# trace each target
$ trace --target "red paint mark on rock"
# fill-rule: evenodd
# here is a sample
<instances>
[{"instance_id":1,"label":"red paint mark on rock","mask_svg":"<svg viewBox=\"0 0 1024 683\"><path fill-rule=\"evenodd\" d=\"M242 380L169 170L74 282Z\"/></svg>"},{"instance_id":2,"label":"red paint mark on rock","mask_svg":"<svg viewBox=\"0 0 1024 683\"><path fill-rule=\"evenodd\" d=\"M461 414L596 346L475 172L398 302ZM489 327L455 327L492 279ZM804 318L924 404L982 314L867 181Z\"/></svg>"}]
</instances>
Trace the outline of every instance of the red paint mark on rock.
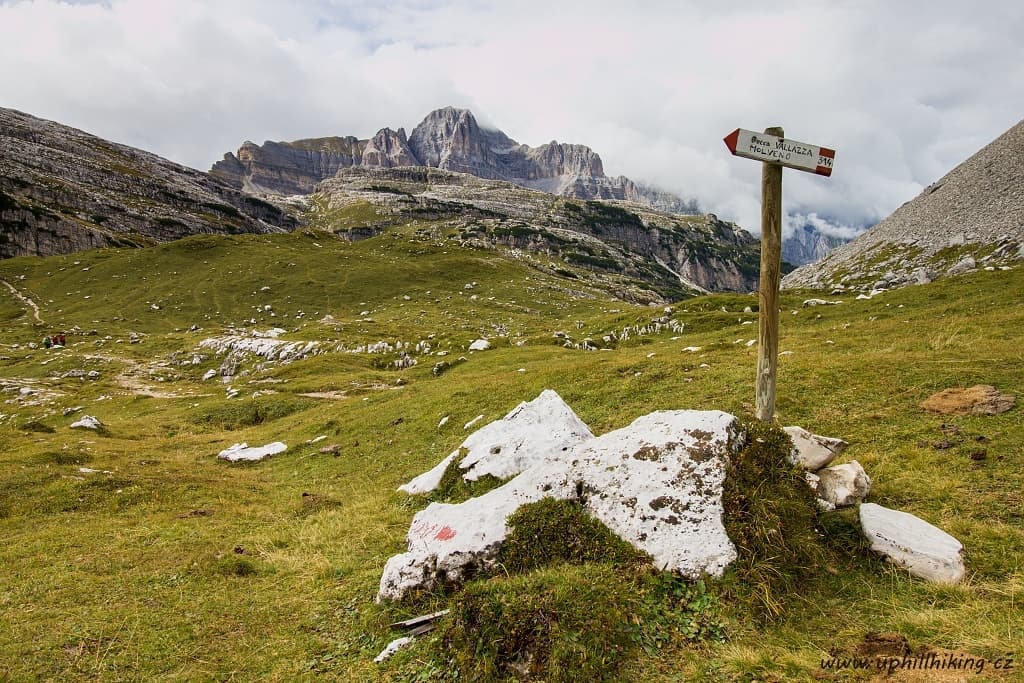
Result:
<instances>
[{"instance_id":1,"label":"red paint mark on rock","mask_svg":"<svg viewBox=\"0 0 1024 683\"><path fill-rule=\"evenodd\" d=\"M444 541L450 540L456 536L456 532L450 527L446 525L438 531L435 537L437 540Z\"/></svg>"}]
</instances>

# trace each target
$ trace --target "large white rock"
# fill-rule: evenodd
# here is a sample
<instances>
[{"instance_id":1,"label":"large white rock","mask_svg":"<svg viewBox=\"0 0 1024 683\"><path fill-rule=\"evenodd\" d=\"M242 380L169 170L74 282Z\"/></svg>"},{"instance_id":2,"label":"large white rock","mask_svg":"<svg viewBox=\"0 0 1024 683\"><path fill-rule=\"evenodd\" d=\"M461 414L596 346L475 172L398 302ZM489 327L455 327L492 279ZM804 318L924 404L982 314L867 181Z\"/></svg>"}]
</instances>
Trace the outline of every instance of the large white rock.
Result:
<instances>
[{"instance_id":1,"label":"large white rock","mask_svg":"<svg viewBox=\"0 0 1024 683\"><path fill-rule=\"evenodd\" d=\"M863 532L871 544L872 550L881 554L913 575L937 583L959 583L966 573L962 555L963 547L959 541L947 533L911 514L891 509L872 503L865 503L860 506L859 513Z\"/></svg>"},{"instance_id":2,"label":"large white rock","mask_svg":"<svg viewBox=\"0 0 1024 683\"><path fill-rule=\"evenodd\" d=\"M825 467L848 447L848 443L841 439L816 435L798 426L789 426L783 428L793 443L794 448L789 457L791 463L798 464L806 470L813 472Z\"/></svg>"},{"instance_id":3,"label":"large white rock","mask_svg":"<svg viewBox=\"0 0 1024 683\"><path fill-rule=\"evenodd\" d=\"M819 498L837 507L851 506L862 502L870 492L871 480L858 461L854 460L847 463L822 469L817 472L818 482L816 491Z\"/></svg>"},{"instance_id":4,"label":"large white rock","mask_svg":"<svg viewBox=\"0 0 1024 683\"><path fill-rule=\"evenodd\" d=\"M654 566L695 578L706 573L718 577L737 554L723 527L721 497L727 456L741 445L741 429L736 417L719 411L660 411L637 419L630 426L580 443L561 457L542 460L495 490L459 504L434 503L415 515L407 535L407 552L392 557L384 568L377 599L399 599L414 588L430 588L442 582L459 582L479 570L490 568L507 533L506 519L522 505L548 497L567 499L580 497L587 510L625 540L652 556Z\"/></svg>"},{"instance_id":5,"label":"large white rock","mask_svg":"<svg viewBox=\"0 0 1024 683\"><path fill-rule=\"evenodd\" d=\"M492 347L489 341L485 339L477 339L470 344L469 349L471 351L483 351L488 350Z\"/></svg>"},{"instance_id":6,"label":"large white rock","mask_svg":"<svg viewBox=\"0 0 1024 683\"><path fill-rule=\"evenodd\" d=\"M450 454L433 468L419 475L408 482L398 487L398 490L411 495L427 493L436 489L448 467L459 453L458 449Z\"/></svg>"},{"instance_id":7,"label":"large white rock","mask_svg":"<svg viewBox=\"0 0 1024 683\"><path fill-rule=\"evenodd\" d=\"M521 403L501 419L490 423L473 433L454 451L438 465L398 489L411 494L426 493L436 488L449 463L463 453L459 466L466 481L474 481L486 475L507 479L544 460L562 457L578 443L594 438L591 431L554 390L545 390L533 401Z\"/></svg>"},{"instance_id":8,"label":"large white rock","mask_svg":"<svg viewBox=\"0 0 1024 683\"><path fill-rule=\"evenodd\" d=\"M244 442L239 444L235 444L219 453L218 458L227 460L231 462L244 461L258 461L270 456L283 452L287 449L286 443L278 442L273 442L264 446L258 447L250 447Z\"/></svg>"}]
</instances>

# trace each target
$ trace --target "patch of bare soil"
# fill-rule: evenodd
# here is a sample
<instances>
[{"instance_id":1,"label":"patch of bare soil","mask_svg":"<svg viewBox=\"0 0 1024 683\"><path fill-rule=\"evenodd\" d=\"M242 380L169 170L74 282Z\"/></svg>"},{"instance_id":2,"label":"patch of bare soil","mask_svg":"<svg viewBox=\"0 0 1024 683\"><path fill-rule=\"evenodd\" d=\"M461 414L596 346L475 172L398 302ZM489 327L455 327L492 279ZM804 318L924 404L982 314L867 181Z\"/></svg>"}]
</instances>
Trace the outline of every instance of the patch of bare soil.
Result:
<instances>
[{"instance_id":1,"label":"patch of bare soil","mask_svg":"<svg viewBox=\"0 0 1024 683\"><path fill-rule=\"evenodd\" d=\"M960 414L993 415L1009 411L1014 406L1015 396L1001 393L991 385L976 385L968 388L949 388L934 394L920 404L920 407L928 411L943 414Z\"/></svg>"}]
</instances>

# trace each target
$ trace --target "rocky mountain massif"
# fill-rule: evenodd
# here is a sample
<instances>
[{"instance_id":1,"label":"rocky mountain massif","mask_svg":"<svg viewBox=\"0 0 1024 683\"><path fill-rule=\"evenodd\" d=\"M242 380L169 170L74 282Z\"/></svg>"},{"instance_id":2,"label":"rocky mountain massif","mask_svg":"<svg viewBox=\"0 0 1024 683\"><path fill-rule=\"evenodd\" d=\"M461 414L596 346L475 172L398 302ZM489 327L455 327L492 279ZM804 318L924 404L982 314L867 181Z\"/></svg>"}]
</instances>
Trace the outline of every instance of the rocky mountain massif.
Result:
<instances>
[{"instance_id":1,"label":"rocky mountain massif","mask_svg":"<svg viewBox=\"0 0 1024 683\"><path fill-rule=\"evenodd\" d=\"M147 152L101 139L76 129L0 107L0 257L64 254L85 249L114 246L140 246L200 233L263 233L295 229L296 220L274 205L229 186L207 174L177 164Z\"/></svg>"},{"instance_id":2,"label":"rocky mountain massif","mask_svg":"<svg viewBox=\"0 0 1024 683\"><path fill-rule=\"evenodd\" d=\"M516 258L531 254L558 258L563 265L549 265L563 275L598 284L621 298L644 302L655 302L705 291L750 291L756 287L759 270L759 242L744 231L711 215L686 216L662 213L640 204L574 199L528 189L511 183L426 167L359 167L341 170L334 178L322 182L308 199L305 220L310 226L334 232L350 239L361 239L413 221L458 235L461 243L483 249L505 248Z\"/></svg>"},{"instance_id":3,"label":"rocky mountain massif","mask_svg":"<svg viewBox=\"0 0 1024 683\"><path fill-rule=\"evenodd\" d=\"M1023 120L926 189L921 194L852 242L836 249L819 262L801 267L783 278L783 287L794 287L879 289L914 283L923 283L944 275L953 275L983 267L995 269L1024 256L1024 122Z\"/></svg>"},{"instance_id":4,"label":"rocky mountain massif","mask_svg":"<svg viewBox=\"0 0 1024 683\"><path fill-rule=\"evenodd\" d=\"M286 194L307 194L313 192L317 183L330 177L343 168L425 166L508 182L558 195L586 199L614 199L631 201L664 211L693 214L697 212L696 204L634 182L623 176L610 177L605 174L601 157L587 146L553 141L535 148L515 141L502 132L481 127L470 110L446 107L432 112L407 136L404 129L383 128L370 139L361 140L351 136L318 138L287 142L244 143L236 154L228 153L211 168L211 173L240 189Z\"/></svg>"}]
</instances>

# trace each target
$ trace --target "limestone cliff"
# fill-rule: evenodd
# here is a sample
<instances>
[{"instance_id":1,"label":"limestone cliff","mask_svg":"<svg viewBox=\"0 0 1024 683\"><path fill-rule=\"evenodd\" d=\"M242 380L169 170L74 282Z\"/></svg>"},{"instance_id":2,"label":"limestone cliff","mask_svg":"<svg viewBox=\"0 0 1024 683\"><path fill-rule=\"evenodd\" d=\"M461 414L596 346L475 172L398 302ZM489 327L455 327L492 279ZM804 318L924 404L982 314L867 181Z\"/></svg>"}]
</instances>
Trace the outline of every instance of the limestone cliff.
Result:
<instances>
[{"instance_id":1,"label":"limestone cliff","mask_svg":"<svg viewBox=\"0 0 1024 683\"><path fill-rule=\"evenodd\" d=\"M696 205L669 193L636 183L624 176L606 176L601 157L588 146L552 141L535 148L515 141L502 132L482 127L470 110L445 107L429 113L406 139L404 129L383 128L370 140L359 140L353 137L320 138L293 142L265 142L261 147L246 141L236 154L227 153L210 171L239 189L285 194L310 194L319 181L332 177L341 169L352 167L424 166L473 175L480 178L501 180L562 196L584 199L612 199L629 201L665 211L688 214L696 213Z\"/></svg>"},{"instance_id":2,"label":"limestone cliff","mask_svg":"<svg viewBox=\"0 0 1024 683\"><path fill-rule=\"evenodd\" d=\"M79 130L0 107L0 258L24 255L53 255L106 246L135 246L170 240L198 233L264 233L294 229L296 221L276 206L229 187L208 174L173 163L150 153L104 140Z\"/></svg>"}]
</instances>

